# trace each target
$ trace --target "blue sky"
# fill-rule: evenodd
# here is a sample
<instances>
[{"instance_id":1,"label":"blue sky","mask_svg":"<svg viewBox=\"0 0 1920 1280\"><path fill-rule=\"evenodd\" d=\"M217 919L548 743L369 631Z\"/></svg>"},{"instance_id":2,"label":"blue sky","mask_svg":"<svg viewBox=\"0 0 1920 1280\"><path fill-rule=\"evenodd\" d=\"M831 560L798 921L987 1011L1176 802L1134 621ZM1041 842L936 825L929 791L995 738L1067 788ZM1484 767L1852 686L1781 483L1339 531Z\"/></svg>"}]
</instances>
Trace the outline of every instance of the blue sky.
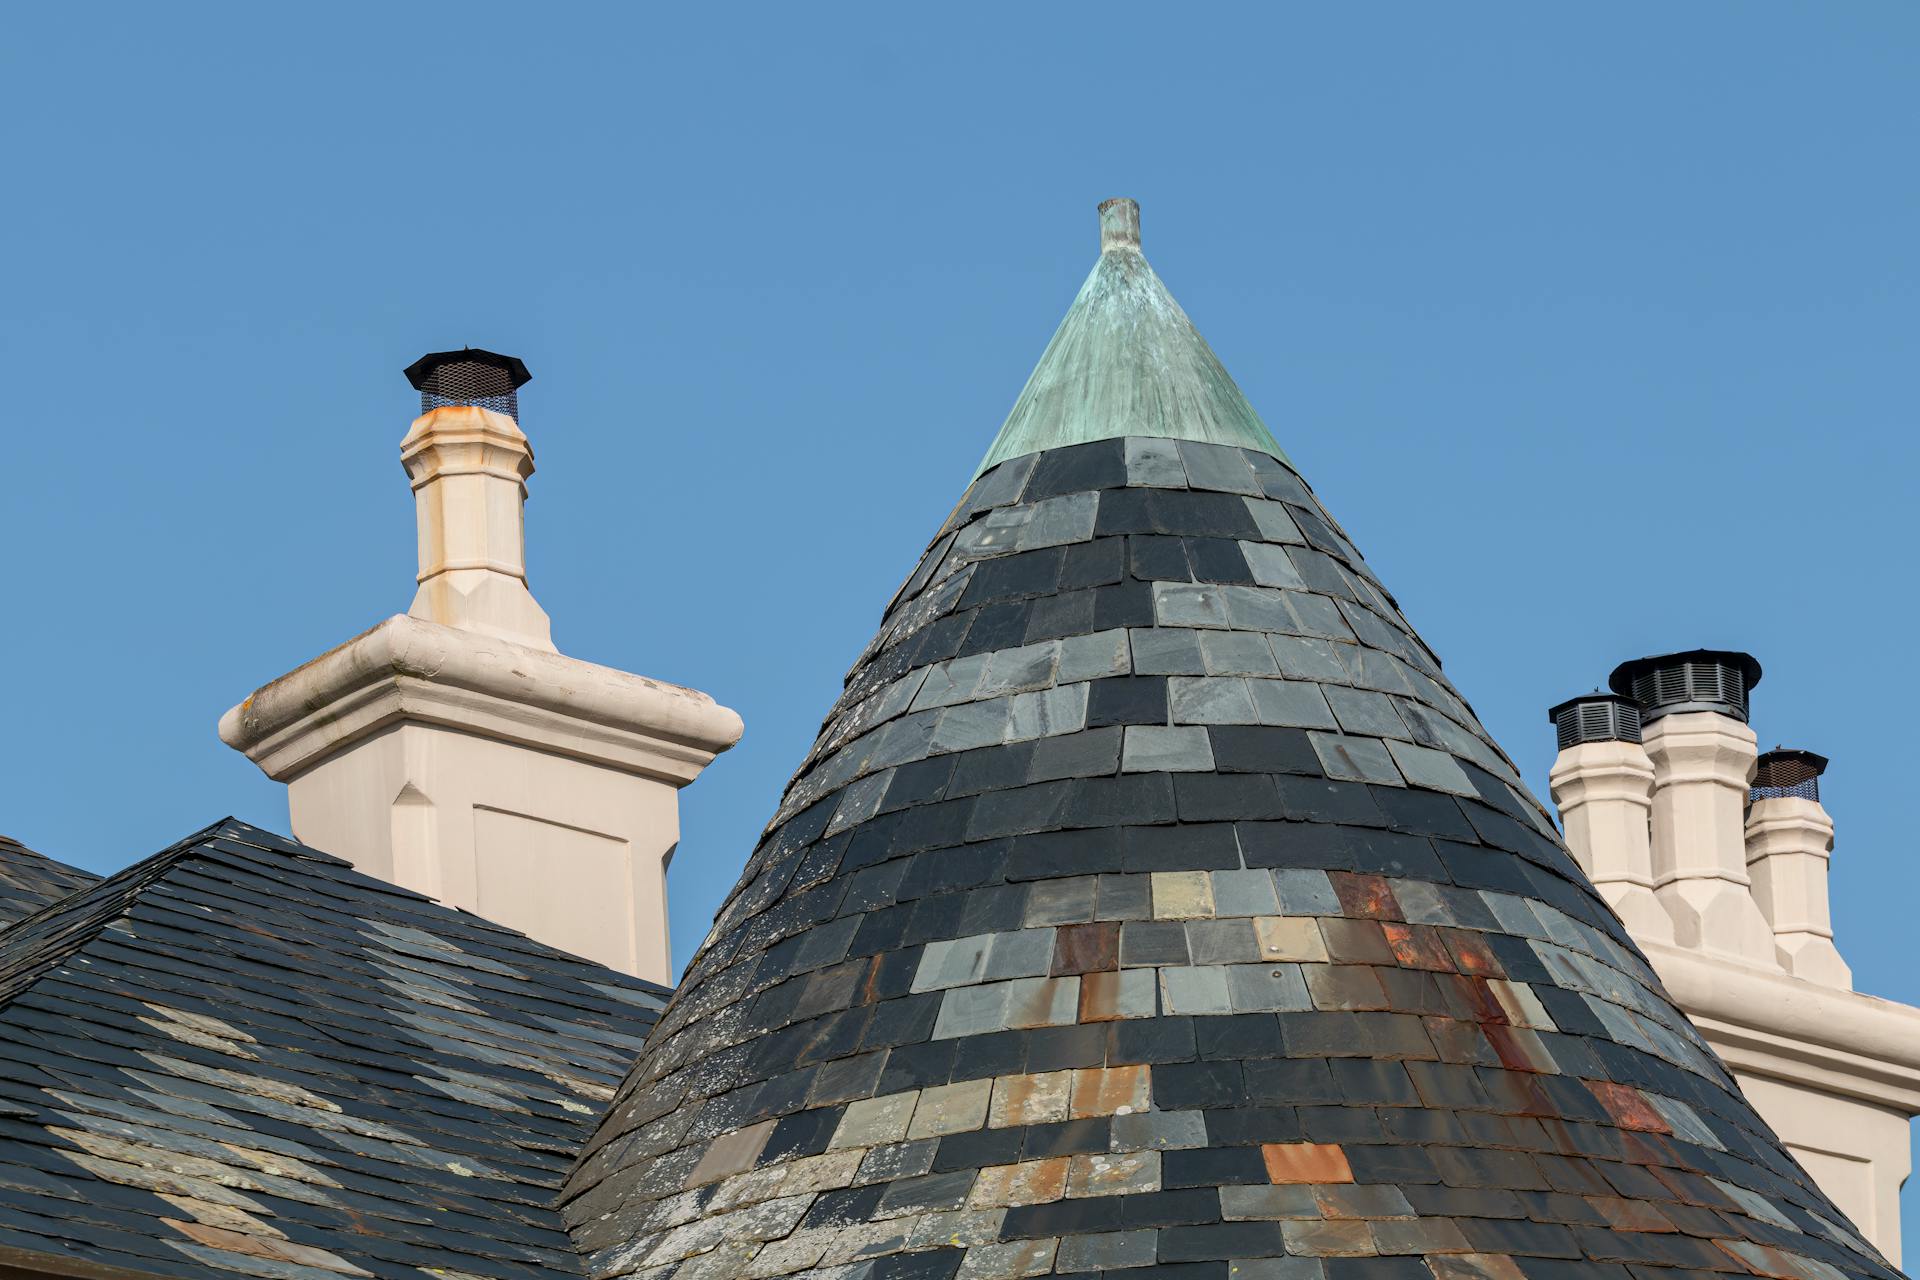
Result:
<instances>
[{"instance_id":1,"label":"blue sky","mask_svg":"<svg viewBox=\"0 0 1920 1280\"><path fill-rule=\"evenodd\" d=\"M1831 755L1835 918L1860 988L1920 1004L1909 939L1914 888L1910 700L1920 169L1913 162L1920 11L1907 4L1696 3L1682 5L852 6L36 6L10 11L0 70L10 181L5 199L6 609L0 628L0 830L89 868L114 869L225 813L284 830L285 793L215 738L217 715L256 686L409 603L413 515L396 448L416 404L398 371L421 352L469 343L522 355L536 375L521 401L540 464L528 510L530 577L564 652L708 690L745 716L747 738L689 791L671 889L678 956L696 943L889 596L963 487L1096 253L1094 204L1113 194L1142 200L1146 253L1539 793L1554 749L1543 711L1638 654L1704 645L1748 648L1767 666L1753 716L1760 738Z\"/></svg>"}]
</instances>

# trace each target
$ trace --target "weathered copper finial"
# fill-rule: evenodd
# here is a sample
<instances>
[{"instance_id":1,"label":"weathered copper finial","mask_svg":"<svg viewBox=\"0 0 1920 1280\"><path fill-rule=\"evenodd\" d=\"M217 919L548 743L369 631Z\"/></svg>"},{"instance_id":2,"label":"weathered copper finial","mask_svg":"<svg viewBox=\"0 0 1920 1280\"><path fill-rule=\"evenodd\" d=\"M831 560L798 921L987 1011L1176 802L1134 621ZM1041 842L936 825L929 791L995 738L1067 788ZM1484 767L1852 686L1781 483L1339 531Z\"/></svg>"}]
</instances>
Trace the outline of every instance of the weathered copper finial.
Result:
<instances>
[{"instance_id":1,"label":"weathered copper finial","mask_svg":"<svg viewBox=\"0 0 1920 1280\"><path fill-rule=\"evenodd\" d=\"M1098 206L1101 219L1101 249L1103 253L1117 249L1140 250L1140 234L1139 205L1135 200L1128 198L1113 198L1103 202Z\"/></svg>"}]
</instances>

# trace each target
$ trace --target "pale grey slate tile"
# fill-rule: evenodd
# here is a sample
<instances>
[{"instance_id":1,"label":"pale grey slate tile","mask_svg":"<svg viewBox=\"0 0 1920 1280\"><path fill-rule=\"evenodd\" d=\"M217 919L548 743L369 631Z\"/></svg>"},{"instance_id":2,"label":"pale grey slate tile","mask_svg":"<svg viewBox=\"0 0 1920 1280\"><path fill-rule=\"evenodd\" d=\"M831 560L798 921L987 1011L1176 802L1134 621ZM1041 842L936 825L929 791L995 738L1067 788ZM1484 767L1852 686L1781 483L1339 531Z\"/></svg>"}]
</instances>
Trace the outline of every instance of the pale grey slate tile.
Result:
<instances>
[{"instance_id":1,"label":"pale grey slate tile","mask_svg":"<svg viewBox=\"0 0 1920 1280\"><path fill-rule=\"evenodd\" d=\"M1031 517L1018 539L1021 551L1087 541L1093 537L1099 493L1090 491L1047 499L1033 505Z\"/></svg>"},{"instance_id":2,"label":"pale grey slate tile","mask_svg":"<svg viewBox=\"0 0 1920 1280\"><path fill-rule=\"evenodd\" d=\"M866 820L876 812L894 775L890 769L858 780L844 789L826 833L831 835Z\"/></svg>"},{"instance_id":3,"label":"pale grey slate tile","mask_svg":"<svg viewBox=\"0 0 1920 1280\"><path fill-rule=\"evenodd\" d=\"M1186 471L1189 487L1198 490L1209 490L1257 496L1261 493L1261 487L1244 455L1239 449L1193 441L1178 441L1178 451Z\"/></svg>"},{"instance_id":4,"label":"pale grey slate tile","mask_svg":"<svg viewBox=\"0 0 1920 1280\"><path fill-rule=\"evenodd\" d=\"M1007 737L1012 715L1010 698L947 707L940 712L940 720L933 733L929 747L935 753L957 752L1000 743Z\"/></svg>"},{"instance_id":5,"label":"pale grey slate tile","mask_svg":"<svg viewBox=\"0 0 1920 1280\"><path fill-rule=\"evenodd\" d=\"M956 987L945 992L932 1035L933 1040L995 1032L1006 1029L1008 984L996 983L980 986Z\"/></svg>"},{"instance_id":6,"label":"pale grey slate tile","mask_svg":"<svg viewBox=\"0 0 1920 1280\"><path fill-rule=\"evenodd\" d=\"M1041 927L993 935L993 944L986 963L985 977L990 980L1043 976L1049 972L1055 941L1055 930L1049 927Z\"/></svg>"},{"instance_id":7,"label":"pale grey slate tile","mask_svg":"<svg viewBox=\"0 0 1920 1280\"><path fill-rule=\"evenodd\" d=\"M1279 912L1279 904L1271 873L1265 870L1224 870L1211 872L1217 916L1226 917L1273 915Z\"/></svg>"},{"instance_id":8,"label":"pale grey slate tile","mask_svg":"<svg viewBox=\"0 0 1920 1280\"><path fill-rule=\"evenodd\" d=\"M928 669L926 679L912 703L912 710L918 710L955 705L972 700L988 665L991 654L981 653L936 664Z\"/></svg>"},{"instance_id":9,"label":"pale grey slate tile","mask_svg":"<svg viewBox=\"0 0 1920 1280\"><path fill-rule=\"evenodd\" d=\"M1253 699L1258 723L1271 726L1334 729L1336 722L1319 687L1314 684L1296 681L1255 679L1246 683Z\"/></svg>"},{"instance_id":10,"label":"pale grey slate tile","mask_svg":"<svg viewBox=\"0 0 1920 1280\"><path fill-rule=\"evenodd\" d=\"M943 708L912 713L892 722L879 731L879 739L871 751L869 761L871 767L880 768L901 764L924 758L931 753L931 741L940 720L946 713Z\"/></svg>"},{"instance_id":11,"label":"pale grey slate tile","mask_svg":"<svg viewBox=\"0 0 1920 1280\"><path fill-rule=\"evenodd\" d=\"M1032 506L999 507L975 523L957 533L953 546L953 555L964 560L974 560L1009 554L1016 551L1035 510Z\"/></svg>"},{"instance_id":12,"label":"pale grey slate tile","mask_svg":"<svg viewBox=\"0 0 1920 1280\"><path fill-rule=\"evenodd\" d=\"M1259 498L1247 498L1247 507L1263 537L1271 542L1303 544L1304 539L1290 515L1282 503Z\"/></svg>"},{"instance_id":13,"label":"pale grey slate tile","mask_svg":"<svg viewBox=\"0 0 1920 1280\"><path fill-rule=\"evenodd\" d=\"M1470 796L1477 795L1477 790L1451 755L1399 741L1388 741L1387 745L1396 765L1409 784Z\"/></svg>"},{"instance_id":14,"label":"pale grey slate tile","mask_svg":"<svg viewBox=\"0 0 1920 1280\"><path fill-rule=\"evenodd\" d=\"M1296 629L1307 634L1347 640L1353 639L1353 633L1332 599L1311 593L1288 592L1287 603L1297 623Z\"/></svg>"},{"instance_id":15,"label":"pale grey slate tile","mask_svg":"<svg viewBox=\"0 0 1920 1280\"><path fill-rule=\"evenodd\" d=\"M1132 670L1128 632L1123 627L1061 639L1056 677L1057 683L1064 684L1127 674Z\"/></svg>"},{"instance_id":16,"label":"pale grey slate tile","mask_svg":"<svg viewBox=\"0 0 1920 1280\"><path fill-rule=\"evenodd\" d=\"M1299 965L1290 963L1231 965L1226 970L1230 1001L1235 1012L1309 1011L1313 1006Z\"/></svg>"},{"instance_id":17,"label":"pale grey slate tile","mask_svg":"<svg viewBox=\"0 0 1920 1280\"><path fill-rule=\"evenodd\" d=\"M1273 544L1242 541L1240 546L1256 582L1266 586L1303 589L1305 585L1284 548Z\"/></svg>"},{"instance_id":18,"label":"pale grey slate tile","mask_svg":"<svg viewBox=\"0 0 1920 1280\"><path fill-rule=\"evenodd\" d=\"M1008 723L1005 740L1016 741L1079 732L1085 725L1089 686L1084 682L1030 693L1020 694L1008 700Z\"/></svg>"},{"instance_id":19,"label":"pale grey slate tile","mask_svg":"<svg viewBox=\"0 0 1920 1280\"><path fill-rule=\"evenodd\" d=\"M1122 772L1193 772L1212 771L1214 764L1210 742L1203 727L1126 726L1122 759Z\"/></svg>"},{"instance_id":20,"label":"pale grey slate tile","mask_svg":"<svg viewBox=\"0 0 1920 1280\"><path fill-rule=\"evenodd\" d=\"M1134 673L1141 675L1198 675L1206 673L1198 639L1200 632L1188 628L1156 627L1132 629L1129 633Z\"/></svg>"},{"instance_id":21,"label":"pale grey slate tile","mask_svg":"<svg viewBox=\"0 0 1920 1280\"><path fill-rule=\"evenodd\" d=\"M1166 1013L1172 1015L1214 1015L1233 1012L1227 983L1225 966L1185 966L1163 968L1159 970L1163 1006Z\"/></svg>"},{"instance_id":22,"label":"pale grey slate tile","mask_svg":"<svg viewBox=\"0 0 1920 1280\"><path fill-rule=\"evenodd\" d=\"M1348 733L1384 738L1408 739L1411 735L1395 711L1393 701L1385 695L1371 691L1329 686L1323 691L1341 727Z\"/></svg>"},{"instance_id":23,"label":"pale grey slate tile","mask_svg":"<svg viewBox=\"0 0 1920 1280\"><path fill-rule=\"evenodd\" d=\"M1213 585L1154 582L1153 589L1156 622L1162 626L1183 626L1225 628L1229 626L1226 600L1222 588Z\"/></svg>"},{"instance_id":24,"label":"pale grey slate tile","mask_svg":"<svg viewBox=\"0 0 1920 1280\"><path fill-rule=\"evenodd\" d=\"M1401 778L1384 743L1377 739L1316 732L1309 735L1314 749L1320 759L1328 777L1342 780L1371 782L1389 785L1401 785Z\"/></svg>"},{"instance_id":25,"label":"pale grey slate tile","mask_svg":"<svg viewBox=\"0 0 1920 1280\"><path fill-rule=\"evenodd\" d=\"M1325 871L1313 869L1283 868L1272 872L1284 915L1340 916L1343 912L1338 896Z\"/></svg>"},{"instance_id":26,"label":"pale grey slate tile","mask_svg":"<svg viewBox=\"0 0 1920 1280\"><path fill-rule=\"evenodd\" d=\"M994 651L986 655L988 662L973 695L982 699L1048 687L1052 684L1060 647L1059 642L1050 640L1016 648Z\"/></svg>"},{"instance_id":27,"label":"pale grey slate tile","mask_svg":"<svg viewBox=\"0 0 1920 1280\"><path fill-rule=\"evenodd\" d=\"M1129 484L1133 486L1168 488L1185 488L1188 480L1175 443L1169 439L1146 437L1128 437L1125 442L1125 458Z\"/></svg>"},{"instance_id":28,"label":"pale grey slate tile","mask_svg":"<svg viewBox=\"0 0 1920 1280\"><path fill-rule=\"evenodd\" d=\"M925 946L911 986L916 993L976 983L983 980L989 956L995 940L995 934L982 934L956 939L930 942Z\"/></svg>"},{"instance_id":29,"label":"pale grey slate tile","mask_svg":"<svg viewBox=\"0 0 1920 1280\"><path fill-rule=\"evenodd\" d=\"M1293 620L1286 603L1286 594L1274 588L1231 585L1222 588L1232 626L1237 629L1262 632L1286 632L1294 629Z\"/></svg>"},{"instance_id":30,"label":"pale grey slate tile","mask_svg":"<svg viewBox=\"0 0 1920 1280\"><path fill-rule=\"evenodd\" d=\"M1308 636L1270 635L1269 642L1281 673L1292 679L1347 684L1350 679L1347 669L1339 654L1339 650L1350 646L1337 645L1329 640Z\"/></svg>"},{"instance_id":31,"label":"pale grey slate tile","mask_svg":"<svg viewBox=\"0 0 1920 1280\"><path fill-rule=\"evenodd\" d=\"M1110 1124L1110 1151L1191 1149L1205 1146L1208 1142L1203 1112L1190 1110L1155 1111L1115 1116ZM1151 978L1151 971L1135 971Z\"/></svg>"},{"instance_id":32,"label":"pale grey slate tile","mask_svg":"<svg viewBox=\"0 0 1920 1280\"><path fill-rule=\"evenodd\" d=\"M1186 923L1187 945L1192 963L1199 965L1228 965L1256 962L1260 958L1258 938L1251 918L1193 920ZM1261 874L1270 882L1271 875Z\"/></svg>"},{"instance_id":33,"label":"pale grey slate tile","mask_svg":"<svg viewBox=\"0 0 1920 1280\"><path fill-rule=\"evenodd\" d=\"M1197 632L1202 660L1208 675L1239 675L1272 676L1279 672L1265 634L1247 631Z\"/></svg>"},{"instance_id":34,"label":"pale grey slate tile","mask_svg":"<svg viewBox=\"0 0 1920 1280\"><path fill-rule=\"evenodd\" d=\"M1171 718L1178 724L1196 725L1215 724L1254 724L1259 720L1248 686L1250 681L1239 677L1175 677L1168 680L1169 707Z\"/></svg>"}]
</instances>

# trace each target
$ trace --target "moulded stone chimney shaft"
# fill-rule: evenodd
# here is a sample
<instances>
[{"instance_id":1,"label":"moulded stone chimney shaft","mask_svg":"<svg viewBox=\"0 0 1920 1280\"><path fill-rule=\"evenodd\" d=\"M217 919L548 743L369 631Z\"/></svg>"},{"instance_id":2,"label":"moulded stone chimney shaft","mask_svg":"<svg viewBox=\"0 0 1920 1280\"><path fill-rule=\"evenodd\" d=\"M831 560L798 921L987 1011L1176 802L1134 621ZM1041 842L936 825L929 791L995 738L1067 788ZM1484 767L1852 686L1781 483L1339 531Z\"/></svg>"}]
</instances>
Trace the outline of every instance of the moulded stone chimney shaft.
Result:
<instances>
[{"instance_id":1,"label":"moulded stone chimney shaft","mask_svg":"<svg viewBox=\"0 0 1920 1280\"><path fill-rule=\"evenodd\" d=\"M418 587L409 615L553 651L549 618L532 596L526 582L523 511L527 480L535 470L531 448L517 421L517 391L531 376L519 359L471 349L427 355L406 370L410 383L422 393L422 410L401 445L401 457L415 493L418 543Z\"/></svg>"},{"instance_id":2,"label":"moulded stone chimney shaft","mask_svg":"<svg viewBox=\"0 0 1920 1280\"><path fill-rule=\"evenodd\" d=\"M1757 754L1756 737L1746 723L1747 693L1760 679L1760 665L1748 654L1699 650L1636 660L1617 668L1609 681L1615 693L1632 698L1641 710L1644 748L1654 770L1650 825L1654 893L1671 921L1676 945L1736 957L1759 965L1778 966L1772 932L1754 899L1747 869L1744 809Z\"/></svg>"},{"instance_id":3,"label":"moulded stone chimney shaft","mask_svg":"<svg viewBox=\"0 0 1920 1280\"><path fill-rule=\"evenodd\" d=\"M1834 945L1828 891L1828 873L1834 826L1820 801L1818 781L1828 762L1812 752L1777 750L1760 755L1753 782L1745 826L1746 854L1756 902L1773 930L1781 963L1791 974L1830 986L1851 990L1852 972Z\"/></svg>"},{"instance_id":4,"label":"moulded stone chimney shaft","mask_svg":"<svg viewBox=\"0 0 1920 1280\"><path fill-rule=\"evenodd\" d=\"M1549 718L1556 726L1560 750L1549 776L1551 795L1559 809L1569 849L1636 938L1672 941L1673 925L1655 894L1649 819L1655 770L1641 743L1640 709L1630 699L1597 693L1560 704L1549 711Z\"/></svg>"}]
</instances>

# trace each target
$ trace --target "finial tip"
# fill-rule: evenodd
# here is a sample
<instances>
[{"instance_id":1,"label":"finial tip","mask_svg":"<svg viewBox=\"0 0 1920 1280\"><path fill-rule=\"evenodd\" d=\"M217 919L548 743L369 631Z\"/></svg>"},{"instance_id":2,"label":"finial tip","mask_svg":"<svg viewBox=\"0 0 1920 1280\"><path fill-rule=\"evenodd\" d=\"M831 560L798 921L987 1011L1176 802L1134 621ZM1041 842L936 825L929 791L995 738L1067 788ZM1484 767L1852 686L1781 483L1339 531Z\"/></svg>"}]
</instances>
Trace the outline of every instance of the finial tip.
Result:
<instances>
[{"instance_id":1,"label":"finial tip","mask_svg":"<svg viewBox=\"0 0 1920 1280\"><path fill-rule=\"evenodd\" d=\"M1103 253L1117 249L1131 249L1138 251L1140 247L1139 203L1130 198L1112 198L1099 204L1101 227L1101 249Z\"/></svg>"}]
</instances>

